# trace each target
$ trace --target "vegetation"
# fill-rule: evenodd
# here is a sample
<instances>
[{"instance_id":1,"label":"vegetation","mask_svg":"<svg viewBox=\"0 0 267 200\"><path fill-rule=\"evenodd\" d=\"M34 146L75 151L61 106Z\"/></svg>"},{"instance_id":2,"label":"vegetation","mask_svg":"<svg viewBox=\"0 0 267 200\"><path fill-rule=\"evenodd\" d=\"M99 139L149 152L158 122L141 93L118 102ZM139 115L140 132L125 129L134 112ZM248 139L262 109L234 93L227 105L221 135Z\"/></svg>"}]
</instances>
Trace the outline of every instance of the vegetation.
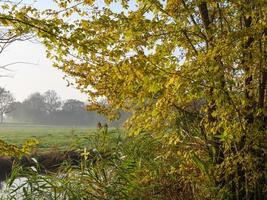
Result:
<instances>
[{"instance_id":1,"label":"vegetation","mask_svg":"<svg viewBox=\"0 0 267 200\"><path fill-rule=\"evenodd\" d=\"M49 126L45 126L26 124L6 124L0 127L0 139L17 146L22 146L26 140L30 138L38 140L39 144L37 146L38 149L42 151L47 151L52 148L57 149L65 149L72 146L72 148L76 147L76 148L80 147L81 148L85 146L86 140L85 138L92 134L94 134L95 130L94 128L83 127L79 127Z\"/></svg>"},{"instance_id":2,"label":"vegetation","mask_svg":"<svg viewBox=\"0 0 267 200\"><path fill-rule=\"evenodd\" d=\"M113 131L106 132L104 129L99 129L97 133L87 137L87 146L95 151L91 151L85 148L82 154L82 159L78 166L71 166L67 161L56 174L45 175L41 175L38 167L34 168L23 168L19 165L13 172L12 177L8 183L10 187L6 194L6 199L15 199L19 197L26 199L82 199L168 199L172 198L177 199L191 199L190 193L190 188L183 188L184 184L181 185L182 181L176 182L176 176L173 171L167 171L173 161L168 161L158 156L157 152L162 149L162 145L159 140L156 140L148 134L145 134L129 138L122 132L117 133ZM18 186L14 185L14 181L21 176L25 178Z\"/></svg>"},{"instance_id":3,"label":"vegetation","mask_svg":"<svg viewBox=\"0 0 267 200\"><path fill-rule=\"evenodd\" d=\"M109 119L117 118L119 109L134 113L126 124L130 135L135 136L127 143L113 150L114 158L89 167L84 163L81 176L75 177L72 187L86 198L105 199L149 198L198 199L263 199L266 195L266 171L267 77L266 22L267 5L265 0L243 0L233 1L195 0L191 1L181 0L154 1L146 0L106 0L102 7L96 0L55 0L59 8L40 11L30 6L15 5L11 7L6 3L0 17L0 23L5 26L12 27L12 32L21 35L33 32L47 47L47 56L54 61L54 65L76 80L79 89L87 93L91 101L89 109L95 109L107 115ZM120 7L119 11L111 7L115 3ZM107 105L98 100L104 98ZM69 196L74 199L79 197ZM69 184L58 184L64 186Z\"/></svg>"}]
</instances>

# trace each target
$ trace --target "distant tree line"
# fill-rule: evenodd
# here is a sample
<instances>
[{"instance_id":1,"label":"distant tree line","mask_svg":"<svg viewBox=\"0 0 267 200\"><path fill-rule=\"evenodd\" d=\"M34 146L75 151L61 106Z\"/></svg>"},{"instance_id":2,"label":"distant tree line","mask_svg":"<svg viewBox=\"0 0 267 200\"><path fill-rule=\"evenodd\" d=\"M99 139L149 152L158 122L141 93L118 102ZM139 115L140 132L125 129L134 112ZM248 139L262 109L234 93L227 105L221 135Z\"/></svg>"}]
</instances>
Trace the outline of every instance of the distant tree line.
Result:
<instances>
[{"instance_id":1,"label":"distant tree line","mask_svg":"<svg viewBox=\"0 0 267 200\"><path fill-rule=\"evenodd\" d=\"M0 112L2 121L4 114L8 119L9 121L13 122L34 123L39 124L62 125L69 125L71 126L76 125L91 126L95 126L99 123L108 123L106 119L101 115L96 112L86 110L86 103L75 99L70 99L62 101L58 94L53 90L49 90L42 94L38 92L32 94L22 102L15 101L13 95L8 91L2 88L2 90L6 91L6 96L10 96L10 100L8 104L5 108L6 112ZM111 122L109 126L120 126L126 119L129 114L125 113L121 113L119 120ZM0 104L4 99L4 95L0 94Z\"/></svg>"}]
</instances>

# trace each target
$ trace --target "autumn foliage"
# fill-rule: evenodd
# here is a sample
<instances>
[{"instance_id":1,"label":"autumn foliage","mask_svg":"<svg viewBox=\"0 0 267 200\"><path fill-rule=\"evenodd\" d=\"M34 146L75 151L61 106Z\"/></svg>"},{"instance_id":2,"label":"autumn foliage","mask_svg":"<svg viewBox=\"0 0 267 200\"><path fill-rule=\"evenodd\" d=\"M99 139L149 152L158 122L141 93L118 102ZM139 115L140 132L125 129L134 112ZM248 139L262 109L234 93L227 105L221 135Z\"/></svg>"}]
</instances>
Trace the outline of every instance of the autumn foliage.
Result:
<instances>
[{"instance_id":1,"label":"autumn foliage","mask_svg":"<svg viewBox=\"0 0 267 200\"><path fill-rule=\"evenodd\" d=\"M95 0L56 0L61 11L50 9L41 12L26 6L22 8L16 7L9 13L1 14L0 20L3 25L12 26L14 31L19 34L33 32L47 48L47 56L54 61L54 65L76 80L77 86L80 90L88 94L94 108L114 118L118 109L132 112L133 114L126 124L131 136L148 133L161 141L162 147L157 156L173 162L173 166L168 166L176 178L173 183L180 181L193 191L193 199L263 199L266 192L266 137L267 111L267 26L267 6L265 0L216 1L212 0L201 1L173 0L162 1L142 0L130 1L126 0L114 1L106 1L103 7ZM99 104L99 98L105 98L108 104ZM120 9L115 9L115 4Z\"/></svg>"}]
</instances>

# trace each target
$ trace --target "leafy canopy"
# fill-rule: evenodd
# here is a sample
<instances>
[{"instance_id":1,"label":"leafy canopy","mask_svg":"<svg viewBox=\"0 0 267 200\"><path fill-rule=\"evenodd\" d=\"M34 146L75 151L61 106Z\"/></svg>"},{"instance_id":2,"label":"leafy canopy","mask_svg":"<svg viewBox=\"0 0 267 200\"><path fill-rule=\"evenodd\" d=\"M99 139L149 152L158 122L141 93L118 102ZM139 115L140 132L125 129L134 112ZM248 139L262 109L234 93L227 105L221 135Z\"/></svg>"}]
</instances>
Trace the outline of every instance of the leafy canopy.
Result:
<instances>
[{"instance_id":1,"label":"leafy canopy","mask_svg":"<svg viewBox=\"0 0 267 200\"><path fill-rule=\"evenodd\" d=\"M242 197L243 193L253 192L254 187L259 188L262 171L262 139L266 133L267 104L266 95L267 71L266 60L267 8L265 0L216 1L212 0L201 1L171 0L166 1L138 0L134 1L124 0L106 0L104 7L99 1L89 0L56 0L59 9L50 9L40 12L29 6L21 8L15 6L9 14L1 14L0 20L2 24L13 27L13 31L19 33L34 32L47 47L47 56L54 61L54 65L65 72L67 76L74 77L79 89L88 94L92 103L90 109L98 109L113 118L119 108L134 113L128 123L128 128L132 134L147 132L167 138L168 144L175 148L179 147L179 153L189 162L195 163L204 174L214 178L217 186L227 185L222 174L227 173L228 190L235 182ZM97 99L105 97L108 104L99 104ZM118 5L121 9L114 9L114 5ZM246 179L238 178L235 172L240 176ZM170 154L177 153L172 150ZM243 186L248 182L252 184Z\"/></svg>"}]
</instances>

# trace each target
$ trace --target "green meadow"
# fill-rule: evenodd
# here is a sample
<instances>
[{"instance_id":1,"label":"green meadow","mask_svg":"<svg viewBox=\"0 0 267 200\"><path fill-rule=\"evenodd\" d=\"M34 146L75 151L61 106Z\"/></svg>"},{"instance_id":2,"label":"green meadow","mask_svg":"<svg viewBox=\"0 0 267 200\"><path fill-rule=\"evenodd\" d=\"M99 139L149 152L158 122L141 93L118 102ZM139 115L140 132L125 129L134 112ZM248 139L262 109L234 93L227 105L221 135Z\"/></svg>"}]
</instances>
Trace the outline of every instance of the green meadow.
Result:
<instances>
[{"instance_id":1,"label":"green meadow","mask_svg":"<svg viewBox=\"0 0 267 200\"><path fill-rule=\"evenodd\" d=\"M2 124L0 127L0 139L12 144L20 146L28 139L33 138L39 140L38 148L43 150L47 149L56 148L60 149L71 148L75 148L85 146L87 141L90 136L96 132L96 129L91 127L79 127L57 126L36 125L28 124Z\"/></svg>"}]
</instances>

